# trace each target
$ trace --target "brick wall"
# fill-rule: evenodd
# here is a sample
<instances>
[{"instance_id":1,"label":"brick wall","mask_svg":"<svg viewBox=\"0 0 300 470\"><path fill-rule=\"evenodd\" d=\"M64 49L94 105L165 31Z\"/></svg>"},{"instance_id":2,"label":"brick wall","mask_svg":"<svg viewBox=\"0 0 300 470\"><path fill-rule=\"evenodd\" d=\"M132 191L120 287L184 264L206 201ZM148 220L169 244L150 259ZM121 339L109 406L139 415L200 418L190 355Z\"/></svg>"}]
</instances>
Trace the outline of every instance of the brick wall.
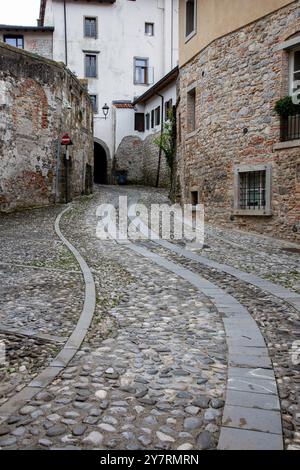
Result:
<instances>
[{"instance_id":1,"label":"brick wall","mask_svg":"<svg viewBox=\"0 0 300 470\"><path fill-rule=\"evenodd\" d=\"M280 120L274 110L274 105L278 99L288 94L288 53L284 51L277 51L275 47L300 29L300 3L297 1L286 7L241 29L215 41L180 69L180 104L178 112L178 123L181 122L178 151L178 171L182 200L189 203L191 191L199 190L200 202L205 204L206 217L209 222L228 225L293 240L300 240L300 185L299 176L300 148L275 150L280 138ZM271 163L272 169L272 213L272 217L235 216L234 211L234 169L240 165L254 166ZM188 91L196 83L196 130L190 133ZM298 233L294 233L295 227L298 227Z\"/></svg>"},{"instance_id":2,"label":"brick wall","mask_svg":"<svg viewBox=\"0 0 300 470\"><path fill-rule=\"evenodd\" d=\"M17 208L39 206L63 201L65 194L64 163L64 152L60 145L61 136L69 131L74 144L70 149L72 165L70 187L71 198L90 191L90 178L86 178L87 165L93 165L93 115L90 99L76 78L62 65L33 55L27 52L10 47L0 43L0 210L5 211Z\"/></svg>"}]
</instances>

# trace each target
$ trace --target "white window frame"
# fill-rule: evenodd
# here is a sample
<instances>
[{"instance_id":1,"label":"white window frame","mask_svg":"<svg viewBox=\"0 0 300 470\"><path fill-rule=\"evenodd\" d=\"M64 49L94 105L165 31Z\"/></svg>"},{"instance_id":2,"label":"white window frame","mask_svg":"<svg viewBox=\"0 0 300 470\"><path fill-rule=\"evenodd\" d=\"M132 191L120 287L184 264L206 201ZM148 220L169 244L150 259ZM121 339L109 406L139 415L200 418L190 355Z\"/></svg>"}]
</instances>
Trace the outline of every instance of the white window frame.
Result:
<instances>
[{"instance_id":1,"label":"white window frame","mask_svg":"<svg viewBox=\"0 0 300 470\"><path fill-rule=\"evenodd\" d=\"M296 47L296 48L290 50L289 55L289 94L291 97L294 93L294 74L296 73L300 73L300 69L299 71L294 71L295 57L295 52L299 52L300 51L300 47Z\"/></svg>"},{"instance_id":2,"label":"white window frame","mask_svg":"<svg viewBox=\"0 0 300 470\"><path fill-rule=\"evenodd\" d=\"M191 38L195 36L197 31L197 0L194 1L194 26L192 31L187 35L186 27L187 25L187 4L188 0L185 0L185 42L188 42Z\"/></svg>"}]
</instances>

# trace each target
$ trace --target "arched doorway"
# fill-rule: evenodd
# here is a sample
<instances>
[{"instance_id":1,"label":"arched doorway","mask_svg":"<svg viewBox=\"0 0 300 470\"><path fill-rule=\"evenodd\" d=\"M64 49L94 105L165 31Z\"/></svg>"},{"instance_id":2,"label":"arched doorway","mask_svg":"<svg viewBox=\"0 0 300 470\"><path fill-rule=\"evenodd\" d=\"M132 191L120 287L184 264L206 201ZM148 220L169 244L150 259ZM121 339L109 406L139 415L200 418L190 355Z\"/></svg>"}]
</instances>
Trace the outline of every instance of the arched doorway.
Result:
<instances>
[{"instance_id":1,"label":"arched doorway","mask_svg":"<svg viewBox=\"0 0 300 470\"><path fill-rule=\"evenodd\" d=\"M94 142L94 183L99 184L107 184L108 182L107 173L108 175L108 168L107 155L106 151L103 146L99 143L98 142Z\"/></svg>"}]
</instances>

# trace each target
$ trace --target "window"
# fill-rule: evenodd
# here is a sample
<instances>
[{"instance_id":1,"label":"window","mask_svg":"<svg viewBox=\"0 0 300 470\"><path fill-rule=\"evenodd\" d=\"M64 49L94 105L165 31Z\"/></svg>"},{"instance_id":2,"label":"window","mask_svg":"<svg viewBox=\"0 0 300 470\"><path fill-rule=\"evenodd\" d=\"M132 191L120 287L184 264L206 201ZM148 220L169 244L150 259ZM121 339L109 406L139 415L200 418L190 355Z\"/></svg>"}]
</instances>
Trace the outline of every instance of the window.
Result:
<instances>
[{"instance_id":1,"label":"window","mask_svg":"<svg viewBox=\"0 0 300 470\"><path fill-rule=\"evenodd\" d=\"M155 112L153 109L151 112L151 128L153 129L155 125Z\"/></svg>"},{"instance_id":2,"label":"window","mask_svg":"<svg viewBox=\"0 0 300 470\"><path fill-rule=\"evenodd\" d=\"M154 36L154 23L147 23L146 21L145 26L145 35L150 36Z\"/></svg>"},{"instance_id":3,"label":"window","mask_svg":"<svg viewBox=\"0 0 300 470\"><path fill-rule=\"evenodd\" d=\"M161 114L160 109L161 109L160 106L156 108L155 111L155 124L156 126L160 125L160 112Z\"/></svg>"},{"instance_id":4,"label":"window","mask_svg":"<svg viewBox=\"0 0 300 470\"><path fill-rule=\"evenodd\" d=\"M193 88L187 92L187 132L189 133L195 131L196 127L196 88Z\"/></svg>"},{"instance_id":5,"label":"window","mask_svg":"<svg viewBox=\"0 0 300 470\"><path fill-rule=\"evenodd\" d=\"M4 42L11 46L18 47L16 48L24 49L24 37L20 35L5 35L4 38Z\"/></svg>"},{"instance_id":6,"label":"window","mask_svg":"<svg viewBox=\"0 0 300 470\"><path fill-rule=\"evenodd\" d=\"M135 58L134 61L134 83L138 85L148 85L153 83L154 79L153 73L153 69L149 67L149 63L148 65L149 60L146 58Z\"/></svg>"},{"instance_id":7,"label":"window","mask_svg":"<svg viewBox=\"0 0 300 470\"><path fill-rule=\"evenodd\" d=\"M171 98L170 100L168 100L165 104L165 121L168 121L170 117L170 114L173 110L173 102Z\"/></svg>"},{"instance_id":8,"label":"window","mask_svg":"<svg viewBox=\"0 0 300 470\"><path fill-rule=\"evenodd\" d=\"M145 130L145 125L144 127L145 120L144 113L135 113L135 125L134 129L139 132L144 132Z\"/></svg>"},{"instance_id":9,"label":"window","mask_svg":"<svg viewBox=\"0 0 300 470\"><path fill-rule=\"evenodd\" d=\"M97 95L90 95L91 100L93 105L93 110L94 114L98 114L98 102Z\"/></svg>"},{"instance_id":10,"label":"window","mask_svg":"<svg viewBox=\"0 0 300 470\"><path fill-rule=\"evenodd\" d=\"M97 18L95 17L85 17L84 20L84 36L86 37L93 38L97 38Z\"/></svg>"},{"instance_id":11,"label":"window","mask_svg":"<svg viewBox=\"0 0 300 470\"><path fill-rule=\"evenodd\" d=\"M150 115L148 112L145 117L146 130L149 130L150 128Z\"/></svg>"},{"instance_id":12,"label":"window","mask_svg":"<svg viewBox=\"0 0 300 470\"><path fill-rule=\"evenodd\" d=\"M251 168L247 167L235 169L235 208L237 213L249 215L271 215L271 165L259 165L261 166Z\"/></svg>"},{"instance_id":13,"label":"window","mask_svg":"<svg viewBox=\"0 0 300 470\"><path fill-rule=\"evenodd\" d=\"M186 39L190 38L195 34L196 30L196 7L197 1L195 0L186 0Z\"/></svg>"},{"instance_id":14,"label":"window","mask_svg":"<svg viewBox=\"0 0 300 470\"><path fill-rule=\"evenodd\" d=\"M85 77L88 78L97 78L97 56L93 54L86 54L85 57Z\"/></svg>"},{"instance_id":15,"label":"window","mask_svg":"<svg viewBox=\"0 0 300 470\"><path fill-rule=\"evenodd\" d=\"M300 49L297 49L290 52L290 80L289 89L290 95L293 95L295 90L296 91L300 88ZM296 85L297 80L299 83L297 84Z\"/></svg>"}]
</instances>

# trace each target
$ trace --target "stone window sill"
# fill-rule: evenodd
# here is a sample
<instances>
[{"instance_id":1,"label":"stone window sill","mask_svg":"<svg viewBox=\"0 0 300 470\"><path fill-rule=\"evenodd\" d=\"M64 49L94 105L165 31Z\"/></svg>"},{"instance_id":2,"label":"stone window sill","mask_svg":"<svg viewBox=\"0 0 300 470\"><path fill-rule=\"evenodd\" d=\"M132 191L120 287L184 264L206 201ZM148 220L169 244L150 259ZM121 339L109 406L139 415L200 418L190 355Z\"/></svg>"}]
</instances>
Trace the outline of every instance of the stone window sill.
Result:
<instances>
[{"instance_id":1,"label":"stone window sill","mask_svg":"<svg viewBox=\"0 0 300 470\"><path fill-rule=\"evenodd\" d=\"M284 150L284 149L300 147L300 139L296 140L294 140L283 142L278 143L274 145L273 149L274 151L279 150Z\"/></svg>"},{"instance_id":2,"label":"stone window sill","mask_svg":"<svg viewBox=\"0 0 300 470\"><path fill-rule=\"evenodd\" d=\"M264 209L256 210L249 210L237 209L239 210L234 210L234 215L237 216L264 217L270 217L273 215L271 210L262 210Z\"/></svg>"}]
</instances>

